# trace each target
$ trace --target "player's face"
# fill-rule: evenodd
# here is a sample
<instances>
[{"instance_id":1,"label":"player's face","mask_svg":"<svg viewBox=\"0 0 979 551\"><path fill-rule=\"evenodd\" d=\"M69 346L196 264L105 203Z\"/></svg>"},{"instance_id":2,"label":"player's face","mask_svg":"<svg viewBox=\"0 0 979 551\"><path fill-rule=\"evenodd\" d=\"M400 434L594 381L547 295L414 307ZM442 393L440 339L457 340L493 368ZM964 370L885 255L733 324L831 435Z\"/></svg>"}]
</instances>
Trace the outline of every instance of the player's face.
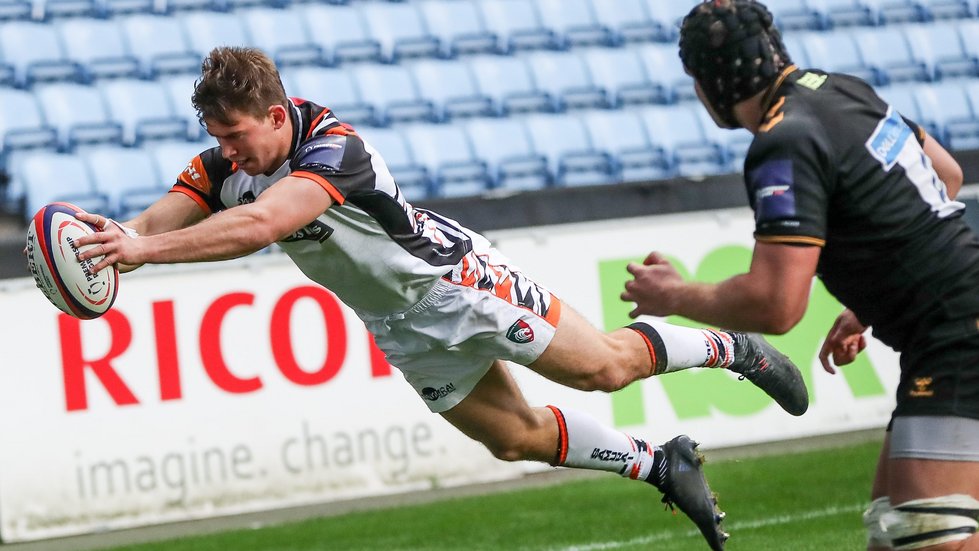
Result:
<instances>
[{"instance_id":1,"label":"player's face","mask_svg":"<svg viewBox=\"0 0 979 551\"><path fill-rule=\"evenodd\" d=\"M218 121L205 119L208 133L216 138L220 146L223 157L237 164L247 175L270 174L279 168L288 152L283 153L281 134L278 130L282 127L281 118L276 116L271 112L263 117L233 111L229 116L230 124L224 124Z\"/></svg>"}]
</instances>

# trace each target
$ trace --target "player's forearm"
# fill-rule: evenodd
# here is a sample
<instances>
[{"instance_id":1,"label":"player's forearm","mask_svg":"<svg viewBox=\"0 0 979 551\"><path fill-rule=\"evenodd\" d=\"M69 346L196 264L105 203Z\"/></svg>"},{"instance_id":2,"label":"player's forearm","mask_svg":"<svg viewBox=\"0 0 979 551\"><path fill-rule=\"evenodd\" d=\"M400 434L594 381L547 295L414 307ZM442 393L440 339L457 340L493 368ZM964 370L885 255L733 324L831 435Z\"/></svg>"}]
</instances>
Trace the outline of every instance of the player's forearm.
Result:
<instances>
[{"instance_id":1,"label":"player's forearm","mask_svg":"<svg viewBox=\"0 0 979 551\"><path fill-rule=\"evenodd\" d=\"M781 334L786 332L798 322L805 309L805 304L799 307L788 297L778 297L778 289L764 289L752 282L750 274L742 274L716 284L689 282L679 290L675 299L675 313L698 322L722 328L741 331L771 334Z\"/></svg>"},{"instance_id":2,"label":"player's forearm","mask_svg":"<svg viewBox=\"0 0 979 551\"><path fill-rule=\"evenodd\" d=\"M226 210L210 217L199 224L191 227L164 233L139 238L142 251L141 258L144 263L154 263L158 264L215 261L236 258L253 253L273 243L279 237L274 234L267 221L265 214L260 210L243 206Z\"/></svg>"}]
</instances>

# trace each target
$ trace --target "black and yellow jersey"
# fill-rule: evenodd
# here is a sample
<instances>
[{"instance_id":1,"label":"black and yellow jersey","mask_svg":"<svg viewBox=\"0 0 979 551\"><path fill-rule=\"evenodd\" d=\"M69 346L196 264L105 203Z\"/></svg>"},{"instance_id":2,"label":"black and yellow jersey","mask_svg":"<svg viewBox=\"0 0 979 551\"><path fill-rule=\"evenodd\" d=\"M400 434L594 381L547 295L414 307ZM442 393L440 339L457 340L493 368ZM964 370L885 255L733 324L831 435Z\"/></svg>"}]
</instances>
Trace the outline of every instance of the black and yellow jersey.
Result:
<instances>
[{"instance_id":1,"label":"black and yellow jersey","mask_svg":"<svg viewBox=\"0 0 979 551\"><path fill-rule=\"evenodd\" d=\"M951 200L922 148L925 133L881 99L865 81L846 75L789 67L764 103L766 113L748 152L744 168L749 202L755 213L757 241L822 247L817 273L832 294L874 330L875 337L901 351L927 323L979 315L979 240L962 219L963 204Z\"/></svg>"}]
</instances>

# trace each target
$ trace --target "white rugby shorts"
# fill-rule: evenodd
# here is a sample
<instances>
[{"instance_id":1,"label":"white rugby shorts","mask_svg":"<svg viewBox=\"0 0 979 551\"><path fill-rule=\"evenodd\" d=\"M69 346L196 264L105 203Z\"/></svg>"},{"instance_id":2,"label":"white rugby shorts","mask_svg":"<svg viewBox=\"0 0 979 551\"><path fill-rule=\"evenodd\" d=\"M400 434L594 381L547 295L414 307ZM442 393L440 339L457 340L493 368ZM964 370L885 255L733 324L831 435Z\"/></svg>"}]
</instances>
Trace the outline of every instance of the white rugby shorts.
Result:
<instances>
[{"instance_id":1,"label":"white rugby shorts","mask_svg":"<svg viewBox=\"0 0 979 551\"><path fill-rule=\"evenodd\" d=\"M560 301L548 291L508 265L500 253L491 248L488 254L471 253L448 274L436 283L423 299L407 311L376 319L365 319L365 324L389 362L400 371L434 413L447 411L463 400L486 373L495 360L508 360L524 365L530 364L542 354L553 338L560 314Z\"/></svg>"}]
</instances>

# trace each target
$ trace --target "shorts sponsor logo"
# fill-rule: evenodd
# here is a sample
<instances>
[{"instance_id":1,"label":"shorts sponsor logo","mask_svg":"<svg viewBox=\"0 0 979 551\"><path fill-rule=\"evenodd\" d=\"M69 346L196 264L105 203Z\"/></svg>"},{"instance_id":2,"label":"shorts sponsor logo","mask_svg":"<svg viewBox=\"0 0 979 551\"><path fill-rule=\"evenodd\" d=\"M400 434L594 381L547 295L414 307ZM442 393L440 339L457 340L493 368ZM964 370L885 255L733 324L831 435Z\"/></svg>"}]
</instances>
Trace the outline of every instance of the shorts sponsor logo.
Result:
<instances>
[{"instance_id":1,"label":"shorts sponsor logo","mask_svg":"<svg viewBox=\"0 0 979 551\"><path fill-rule=\"evenodd\" d=\"M517 320L508 330L506 334L506 338L511 341L518 344L524 344L532 342L534 339L534 333L532 327L523 320Z\"/></svg>"},{"instance_id":2,"label":"shorts sponsor logo","mask_svg":"<svg viewBox=\"0 0 979 551\"><path fill-rule=\"evenodd\" d=\"M436 388L430 387L426 387L422 389L421 393L426 400L432 401L436 401L457 390L452 382L444 386Z\"/></svg>"},{"instance_id":3,"label":"shorts sponsor logo","mask_svg":"<svg viewBox=\"0 0 979 551\"><path fill-rule=\"evenodd\" d=\"M916 398L930 397L934 396L934 391L930 388L933 381L932 377L918 377L913 380L913 387L909 392L909 396Z\"/></svg>"}]
</instances>

